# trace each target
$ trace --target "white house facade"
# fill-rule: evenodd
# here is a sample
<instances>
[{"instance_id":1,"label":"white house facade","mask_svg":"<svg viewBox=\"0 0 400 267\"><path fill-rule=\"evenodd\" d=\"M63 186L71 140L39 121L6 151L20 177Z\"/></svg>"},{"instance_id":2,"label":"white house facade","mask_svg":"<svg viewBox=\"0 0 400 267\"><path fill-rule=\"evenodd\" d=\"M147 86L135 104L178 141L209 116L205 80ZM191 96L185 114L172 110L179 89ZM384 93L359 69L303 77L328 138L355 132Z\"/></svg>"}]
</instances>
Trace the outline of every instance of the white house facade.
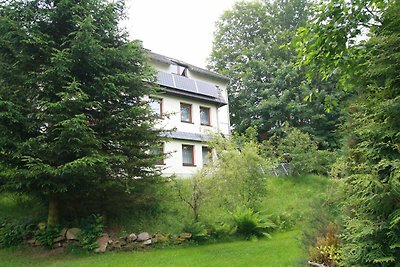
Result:
<instances>
[{"instance_id":1,"label":"white house facade","mask_svg":"<svg viewBox=\"0 0 400 267\"><path fill-rule=\"evenodd\" d=\"M209 155L211 151L207 146L207 142L213 134L221 134L225 136L230 134L229 107L226 87L228 80L225 76L155 53L149 52L151 64L157 71L157 83L162 89L163 93L150 96L150 104L154 112L160 114L160 121L158 127L168 130L173 130L169 135L169 140L160 147L158 152L167 154L167 158L160 162L164 176L175 175L179 177L189 177L198 171L210 159Z\"/></svg>"}]
</instances>

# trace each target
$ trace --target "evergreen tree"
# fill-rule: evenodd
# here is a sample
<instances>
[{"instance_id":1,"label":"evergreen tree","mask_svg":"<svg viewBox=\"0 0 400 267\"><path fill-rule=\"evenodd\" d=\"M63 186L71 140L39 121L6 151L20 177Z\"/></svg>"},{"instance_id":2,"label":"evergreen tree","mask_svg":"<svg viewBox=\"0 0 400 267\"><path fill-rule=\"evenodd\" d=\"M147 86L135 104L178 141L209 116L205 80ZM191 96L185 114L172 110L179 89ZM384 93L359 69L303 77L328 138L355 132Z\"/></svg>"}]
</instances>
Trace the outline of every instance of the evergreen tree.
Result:
<instances>
[{"instance_id":1,"label":"evergreen tree","mask_svg":"<svg viewBox=\"0 0 400 267\"><path fill-rule=\"evenodd\" d=\"M400 4L398 0L390 1L372 0L350 1L333 0L322 4L317 14L300 34L303 39L300 48L304 53L301 61L309 66L312 74L319 73L325 76L335 73L340 75L341 84L346 89L352 89L358 96L349 108L348 131L348 161L351 173L346 179L346 212L343 236L343 252L344 266L398 266L400 259L400 137L400 69L399 65L400 53ZM368 39L360 42L361 29L368 33Z\"/></svg>"},{"instance_id":2,"label":"evergreen tree","mask_svg":"<svg viewBox=\"0 0 400 267\"><path fill-rule=\"evenodd\" d=\"M123 184L128 190L137 181L150 180L159 175L153 164L158 160L147 152L159 139L159 132L153 129L154 119L147 105L143 105L143 96L156 90L147 82L152 80L152 72L147 63L146 55L138 42L128 42L126 32L118 28L118 22L123 15L124 6L122 2L115 3L99 0L19 0L15 1L1 1L0 10L0 132L0 172L1 182L6 190L38 195L49 203L48 224L58 224L61 201L76 195L89 196L94 192L107 190L107 185L115 183Z\"/></svg>"}]
</instances>

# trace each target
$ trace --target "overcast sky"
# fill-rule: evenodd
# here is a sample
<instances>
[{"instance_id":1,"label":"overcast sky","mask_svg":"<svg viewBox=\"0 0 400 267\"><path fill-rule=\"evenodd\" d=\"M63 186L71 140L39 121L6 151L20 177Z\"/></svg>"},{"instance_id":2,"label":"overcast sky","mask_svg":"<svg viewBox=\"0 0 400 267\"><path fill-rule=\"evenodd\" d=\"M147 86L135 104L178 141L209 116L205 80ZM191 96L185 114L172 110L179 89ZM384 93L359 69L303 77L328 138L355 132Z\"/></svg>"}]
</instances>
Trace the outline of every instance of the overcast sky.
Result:
<instances>
[{"instance_id":1,"label":"overcast sky","mask_svg":"<svg viewBox=\"0 0 400 267\"><path fill-rule=\"evenodd\" d=\"M230 9L236 0L126 0L128 11L129 20L124 23L129 31L132 39L138 39L143 41L144 47L158 53L190 63L201 67L205 67L207 58L210 54L212 45L213 35L215 28L215 23L225 10Z\"/></svg>"}]
</instances>

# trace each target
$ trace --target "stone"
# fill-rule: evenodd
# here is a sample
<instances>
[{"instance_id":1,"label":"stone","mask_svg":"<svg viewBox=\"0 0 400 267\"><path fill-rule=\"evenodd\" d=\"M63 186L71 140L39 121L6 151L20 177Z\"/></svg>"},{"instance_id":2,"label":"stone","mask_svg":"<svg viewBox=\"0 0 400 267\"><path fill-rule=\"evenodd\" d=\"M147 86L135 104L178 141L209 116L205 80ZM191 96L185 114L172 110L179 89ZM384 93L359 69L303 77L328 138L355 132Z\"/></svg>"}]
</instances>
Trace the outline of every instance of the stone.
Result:
<instances>
[{"instance_id":1,"label":"stone","mask_svg":"<svg viewBox=\"0 0 400 267\"><path fill-rule=\"evenodd\" d=\"M63 246L61 242L57 242L53 244L52 247L53 249L63 247Z\"/></svg>"},{"instance_id":2,"label":"stone","mask_svg":"<svg viewBox=\"0 0 400 267\"><path fill-rule=\"evenodd\" d=\"M31 239L27 240L27 242L30 246L37 247L35 246L40 246L40 241L39 241L36 239Z\"/></svg>"},{"instance_id":3,"label":"stone","mask_svg":"<svg viewBox=\"0 0 400 267\"><path fill-rule=\"evenodd\" d=\"M136 241L137 237L135 233L130 233L132 234L129 234L127 238L127 242L130 243Z\"/></svg>"},{"instance_id":4,"label":"stone","mask_svg":"<svg viewBox=\"0 0 400 267\"><path fill-rule=\"evenodd\" d=\"M118 240L114 241L113 241L112 245L114 249L121 249L121 242Z\"/></svg>"},{"instance_id":5,"label":"stone","mask_svg":"<svg viewBox=\"0 0 400 267\"><path fill-rule=\"evenodd\" d=\"M98 248L94 250L96 251L94 252L99 253L104 253L106 250L110 240L110 238L108 234L104 234L97 240ZM113 243L115 243L114 241Z\"/></svg>"},{"instance_id":6,"label":"stone","mask_svg":"<svg viewBox=\"0 0 400 267\"><path fill-rule=\"evenodd\" d=\"M53 239L53 243L57 243L65 240L65 236L59 236Z\"/></svg>"},{"instance_id":7,"label":"stone","mask_svg":"<svg viewBox=\"0 0 400 267\"><path fill-rule=\"evenodd\" d=\"M164 243L168 241L169 239L168 237L160 233L156 233L152 238L152 242L155 243Z\"/></svg>"},{"instance_id":8,"label":"stone","mask_svg":"<svg viewBox=\"0 0 400 267\"><path fill-rule=\"evenodd\" d=\"M176 239L176 243L180 244L185 242L189 241L192 236L192 234L187 232L183 232L185 233L181 233Z\"/></svg>"},{"instance_id":9,"label":"stone","mask_svg":"<svg viewBox=\"0 0 400 267\"><path fill-rule=\"evenodd\" d=\"M149 240L151 238L150 234L146 232L144 232L140 233L137 237L137 241L140 241L138 242Z\"/></svg>"},{"instance_id":10,"label":"stone","mask_svg":"<svg viewBox=\"0 0 400 267\"><path fill-rule=\"evenodd\" d=\"M192 233L184 232L185 233L181 233L179 236L179 238L188 240L189 239L192 237Z\"/></svg>"},{"instance_id":11,"label":"stone","mask_svg":"<svg viewBox=\"0 0 400 267\"><path fill-rule=\"evenodd\" d=\"M77 228L71 228L67 230L66 235L66 239L69 240L79 240L79 236L81 232L81 229Z\"/></svg>"},{"instance_id":12,"label":"stone","mask_svg":"<svg viewBox=\"0 0 400 267\"><path fill-rule=\"evenodd\" d=\"M151 245L152 244L152 240L150 239L149 239L145 241L141 244L148 246L146 245Z\"/></svg>"},{"instance_id":13,"label":"stone","mask_svg":"<svg viewBox=\"0 0 400 267\"><path fill-rule=\"evenodd\" d=\"M63 237L65 238L63 239L65 239L67 231L68 231L68 228L62 228L59 235Z\"/></svg>"}]
</instances>

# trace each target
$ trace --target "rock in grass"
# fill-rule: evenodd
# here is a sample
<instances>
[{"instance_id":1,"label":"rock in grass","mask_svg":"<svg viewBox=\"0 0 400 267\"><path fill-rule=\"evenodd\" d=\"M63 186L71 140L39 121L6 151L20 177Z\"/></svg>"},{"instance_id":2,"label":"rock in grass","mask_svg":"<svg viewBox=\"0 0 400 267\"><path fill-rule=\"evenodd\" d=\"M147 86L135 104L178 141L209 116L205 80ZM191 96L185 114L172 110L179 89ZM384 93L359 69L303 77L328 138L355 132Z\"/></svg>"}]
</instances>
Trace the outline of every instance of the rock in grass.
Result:
<instances>
[{"instance_id":1,"label":"rock in grass","mask_svg":"<svg viewBox=\"0 0 400 267\"><path fill-rule=\"evenodd\" d=\"M59 236L53 239L53 243L56 243L61 242L65 240L65 236Z\"/></svg>"},{"instance_id":2,"label":"rock in grass","mask_svg":"<svg viewBox=\"0 0 400 267\"><path fill-rule=\"evenodd\" d=\"M110 238L108 234L102 234L104 235L97 239L98 248L96 249L95 250L96 253L104 253L106 250L110 240Z\"/></svg>"},{"instance_id":3,"label":"rock in grass","mask_svg":"<svg viewBox=\"0 0 400 267\"><path fill-rule=\"evenodd\" d=\"M192 233L184 232L185 233L181 233L179 236L180 239L188 240L192 237Z\"/></svg>"},{"instance_id":4,"label":"rock in grass","mask_svg":"<svg viewBox=\"0 0 400 267\"><path fill-rule=\"evenodd\" d=\"M67 240L79 240L79 236L81 232L81 229L77 228L71 228L67 230L66 235L65 235Z\"/></svg>"},{"instance_id":5,"label":"rock in grass","mask_svg":"<svg viewBox=\"0 0 400 267\"><path fill-rule=\"evenodd\" d=\"M146 245L151 245L152 244L152 240L150 239L149 239L145 241L141 244L148 246Z\"/></svg>"},{"instance_id":6,"label":"rock in grass","mask_svg":"<svg viewBox=\"0 0 400 267\"><path fill-rule=\"evenodd\" d=\"M150 234L146 232L144 232L140 233L137 237L137 241L140 241L138 242L149 240L151 238Z\"/></svg>"},{"instance_id":7,"label":"rock in grass","mask_svg":"<svg viewBox=\"0 0 400 267\"><path fill-rule=\"evenodd\" d=\"M134 242L137 238L136 234L135 233L131 233L127 238L127 242L132 243L130 242Z\"/></svg>"},{"instance_id":8,"label":"rock in grass","mask_svg":"<svg viewBox=\"0 0 400 267\"><path fill-rule=\"evenodd\" d=\"M68 230L68 228L62 228L59 235L63 237L64 237L64 240L66 238L66 234Z\"/></svg>"},{"instance_id":9,"label":"rock in grass","mask_svg":"<svg viewBox=\"0 0 400 267\"><path fill-rule=\"evenodd\" d=\"M152 242L155 243L159 242L160 243L164 243L168 241L169 239L168 237L160 233L156 233L152 238Z\"/></svg>"}]
</instances>

